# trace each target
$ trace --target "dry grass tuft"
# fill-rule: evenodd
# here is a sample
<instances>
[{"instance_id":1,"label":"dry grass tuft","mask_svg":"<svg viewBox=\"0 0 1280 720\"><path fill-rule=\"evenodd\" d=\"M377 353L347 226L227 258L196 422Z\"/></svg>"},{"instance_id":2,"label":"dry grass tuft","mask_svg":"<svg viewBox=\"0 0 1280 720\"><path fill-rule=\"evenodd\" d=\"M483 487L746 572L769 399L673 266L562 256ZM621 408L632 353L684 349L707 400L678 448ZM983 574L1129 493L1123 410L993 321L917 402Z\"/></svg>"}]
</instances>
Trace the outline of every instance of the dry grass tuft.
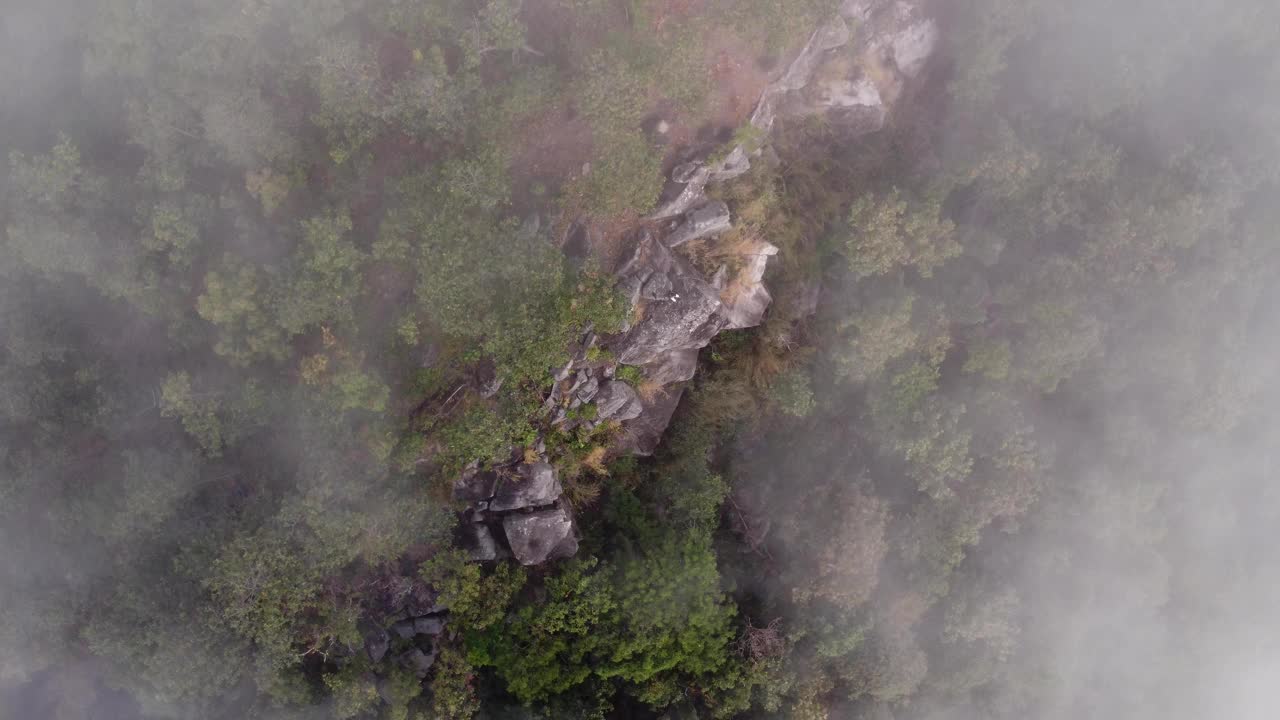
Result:
<instances>
[{"instance_id":1,"label":"dry grass tuft","mask_svg":"<svg viewBox=\"0 0 1280 720\"><path fill-rule=\"evenodd\" d=\"M646 405L651 404L660 397L665 396L666 392L665 386L661 383L653 379L645 378L637 385L636 390L637 394Z\"/></svg>"},{"instance_id":2,"label":"dry grass tuft","mask_svg":"<svg viewBox=\"0 0 1280 720\"><path fill-rule=\"evenodd\" d=\"M597 446L588 452L582 461L582 465L595 474L603 476L607 476L608 472L605 463L607 455L607 448L603 446Z\"/></svg>"},{"instance_id":3,"label":"dry grass tuft","mask_svg":"<svg viewBox=\"0 0 1280 720\"><path fill-rule=\"evenodd\" d=\"M569 480L565 485L564 497L574 509L579 509L595 502L602 495L603 485L599 479L593 476L584 476L580 475Z\"/></svg>"}]
</instances>

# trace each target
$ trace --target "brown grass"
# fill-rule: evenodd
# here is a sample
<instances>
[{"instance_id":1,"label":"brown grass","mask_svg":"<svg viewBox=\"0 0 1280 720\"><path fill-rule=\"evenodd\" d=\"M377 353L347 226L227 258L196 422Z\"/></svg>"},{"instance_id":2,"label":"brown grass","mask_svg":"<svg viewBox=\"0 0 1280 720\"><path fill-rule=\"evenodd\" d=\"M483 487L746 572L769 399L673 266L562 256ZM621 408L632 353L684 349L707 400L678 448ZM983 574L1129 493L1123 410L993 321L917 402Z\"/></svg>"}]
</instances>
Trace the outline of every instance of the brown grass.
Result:
<instances>
[{"instance_id":1,"label":"brown grass","mask_svg":"<svg viewBox=\"0 0 1280 720\"><path fill-rule=\"evenodd\" d=\"M647 309L647 301L643 298L639 298L636 302L632 309L630 322L633 326L641 322L645 317Z\"/></svg>"},{"instance_id":2,"label":"brown grass","mask_svg":"<svg viewBox=\"0 0 1280 720\"><path fill-rule=\"evenodd\" d=\"M752 227L738 227L718 237L701 239L686 244L679 249L693 264L708 275L713 274L721 264L728 264L730 272L735 272L743 263L745 258L757 253L763 244L762 236Z\"/></svg>"},{"instance_id":3,"label":"brown grass","mask_svg":"<svg viewBox=\"0 0 1280 720\"><path fill-rule=\"evenodd\" d=\"M637 394L646 405L651 404L660 397L666 395L666 390L664 385L653 379L646 378L639 383L636 389Z\"/></svg>"},{"instance_id":4,"label":"brown grass","mask_svg":"<svg viewBox=\"0 0 1280 720\"><path fill-rule=\"evenodd\" d=\"M606 476L608 473L605 463L607 455L607 448L602 446L598 446L589 451L582 461L582 465L597 475Z\"/></svg>"},{"instance_id":5,"label":"brown grass","mask_svg":"<svg viewBox=\"0 0 1280 720\"><path fill-rule=\"evenodd\" d=\"M756 342L756 352L751 354L749 372L752 383L757 387L763 388L771 385L776 377L787 367L788 359L778 348L766 342Z\"/></svg>"}]
</instances>

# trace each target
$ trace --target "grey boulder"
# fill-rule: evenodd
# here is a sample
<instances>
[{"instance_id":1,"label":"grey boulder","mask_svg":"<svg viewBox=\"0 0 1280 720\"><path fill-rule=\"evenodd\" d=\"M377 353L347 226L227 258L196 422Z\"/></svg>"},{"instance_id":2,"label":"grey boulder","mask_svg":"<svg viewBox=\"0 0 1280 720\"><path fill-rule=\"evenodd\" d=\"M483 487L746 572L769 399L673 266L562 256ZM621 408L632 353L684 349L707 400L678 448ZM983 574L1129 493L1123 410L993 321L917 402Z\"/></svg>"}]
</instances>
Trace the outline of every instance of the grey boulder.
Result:
<instances>
[{"instance_id":1,"label":"grey boulder","mask_svg":"<svg viewBox=\"0 0 1280 720\"><path fill-rule=\"evenodd\" d=\"M772 297L762 281L769 258L777 254L780 250L772 244L761 242L754 251L747 257L745 266L741 269L733 283L724 308L724 313L728 320L727 329L738 329L755 327L763 321L764 314L772 301Z\"/></svg>"},{"instance_id":2,"label":"grey boulder","mask_svg":"<svg viewBox=\"0 0 1280 720\"><path fill-rule=\"evenodd\" d=\"M564 491L554 468L548 463L538 462L530 464L521 464L517 469L517 478L504 477L489 507L490 512L504 512L553 504Z\"/></svg>"},{"instance_id":3,"label":"grey boulder","mask_svg":"<svg viewBox=\"0 0 1280 720\"><path fill-rule=\"evenodd\" d=\"M718 291L708 283L696 269L646 232L642 237L633 255L619 271L619 287L629 295L633 306L643 305L643 315L613 348L617 358L622 364L644 365L659 359L672 350L704 347L726 324Z\"/></svg>"},{"instance_id":4,"label":"grey boulder","mask_svg":"<svg viewBox=\"0 0 1280 720\"><path fill-rule=\"evenodd\" d=\"M608 420L623 421L630 420L638 416L643 409L642 404L635 390L625 382L614 380L608 382L601 388L596 396L597 420Z\"/></svg>"},{"instance_id":5,"label":"grey boulder","mask_svg":"<svg viewBox=\"0 0 1280 720\"><path fill-rule=\"evenodd\" d=\"M684 221L667 239L667 247L675 247L691 241L714 236L725 232L731 229L731 216L728 206L722 201L711 202L688 213Z\"/></svg>"},{"instance_id":6,"label":"grey boulder","mask_svg":"<svg viewBox=\"0 0 1280 720\"><path fill-rule=\"evenodd\" d=\"M503 521L504 529L514 557L523 565L536 565L552 559L572 556L577 550L578 544L574 532L572 519L562 506L532 513L506 516Z\"/></svg>"}]
</instances>

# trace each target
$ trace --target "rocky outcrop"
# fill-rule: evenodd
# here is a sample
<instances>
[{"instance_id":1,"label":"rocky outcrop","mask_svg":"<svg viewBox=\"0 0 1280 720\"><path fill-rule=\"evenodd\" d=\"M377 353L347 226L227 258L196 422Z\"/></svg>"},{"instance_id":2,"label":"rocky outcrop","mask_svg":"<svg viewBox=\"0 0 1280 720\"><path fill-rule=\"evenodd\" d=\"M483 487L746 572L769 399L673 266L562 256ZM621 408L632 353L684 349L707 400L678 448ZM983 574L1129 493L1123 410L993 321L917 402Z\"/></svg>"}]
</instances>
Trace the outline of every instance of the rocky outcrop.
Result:
<instances>
[{"instance_id":1,"label":"rocky outcrop","mask_svg":"<svg viewBox=\"0 0 1280 720\"><path fill-rule=\"evenodd\" d=\"M490 528L486 524L473 522L464 524L461 530L461 545L472 561L483 562L496 560L501 556L501 549Z\"/></svg>"},{"instance_id":2,"label":"rocky outcrop","mask_svg":"<svg viewBox=\"0 0 1280 720\"><path fill-rule=\"evenodd\" d=\"M674 168L665 197L636 236L634 250L617 269L618 287L631 303L631 320L622 332L605 338L589 331L577 342L572 360L558 371L543 406L544 418L562 431L614 422L619 425L610 453L651 454L660 442L688 382L696 373L698 353L721 331L760 326L774 299L764 283L769 261L780 249L764 240L749 242L736 235L730 245L722 236L733 232L733 218L728 204L707 198L707 186L734 179L749 171L760 149L739 143L719 158L684 163ZM906 81L918 74L937 43L937 25L908 0L844 0L838 14L815 30L802 50L762 94L750 119L757 139L768 134L780 118L823 114L850 138L883 128ZM488 561L509 555L528 566L575 554L578 544L574 519L561 498L562 488L553 467L545 462L545 444L534 446L543 461L482 469L474 463L454 482L454 498L469 505L460 537L473 560ZM820 287L798 288L783 299L783 313L773 332L790 333L814 310ZM574 224L565 245L586 244L587 226ZM722 260L713 273L706 266L708 257ZM623 376L624 365L635 369Z\"/></svg>"},{"instance_id":3,"label":"rocky outcrop","mask_svg":"<svg viewBox=\"0 0 1280 720\"><path fill-rule=\"evenodd\" d=\"M732 230L732 216L725 202L707 200L706 187L737 177L751 168L751 157L759 152L739 143L720 159L685 163L672 170L670 194L649 217L665 226L639 233L634 250L617 271L620 289L629 297L635 319L624 333L600 341L622 365L639 366L648 390L635 408L622 415L613 409L621 404L612 391L594 399L603 419L620 420L623 432L613 451L649 454L657 446L683 391L683 384L696 373L698 351L722 331L760 326L773 299L764 281L769 259L780 251L765 240L743 248L740 236L731 250L715 248L716 238ZM850 138L882 128L906 79L916 76L936 45L937 27L914 3L903 0L845 0L838 14L815 30L804 47L774 82L764 90L750 121L759 136L768 134L779 118L824 113ZM813 312L819 289L816 285L789 297L778 332L783 333ZM713 250L702 257L728 257L708 278L681 254L694 243L709 243ZM611 376L612 368L587 370L603 379ZM564 404L553 390L551 402ZM584 371L571 365L565 372ZM580 375L573 388L585 383Z\"/></svg>"},{"instance_id":4,"label":"rocky outcrop","mask_svg":"<svg viewBox=\"0 0 1280 720\"><path fill-rule=\"evenodd\" d=\"M453 495L455 499L466 502L475 502L487 500L494 496L498 479L497 473L487 470L481 472L477 462L469 465L455 481L453 489Z\"/></svg>"},{"instance_id":5,"label":"rocky outcrop","mask_svg":"<svg viewBox=\"0 0 1280 720\"><path fill-rule=\"evenodd\" d=\"M832 120L843 125L851 138L882 128L906 80L916 77L936 48L938 37L937 23L923 12L917 2L904 0L844 0L837 15L818 28L779 78L765 88L749 122L759 134L768 135L778 118L824 113ZM718 162L689 162L675 168L670 179L677 190L649 216L656 221L678 217L705 203L705 186L737 177L750 169L752 152L740 143Z\"/></svg>"},{"instance_id":6,"label":"rocky outcrop","mask_svg":"<svg viewBox=\"0 0 1280 720\"><path fill-rule=\"evenodd\" d=\"M481 471L474 467L468 467L454 485L454 498L470 504L460 531L460 543L473 561L486 562L513 555L523 564L534 564L554 558L571 556L576 551L577 543L572 516L560 500L563 490L555 468L546 462L539 461ZM639 414L639 408L626 407L636 398L629 397L626 392L613 386L621 383L605 382L608 391L614 412ZM575 387L599 386L599 381L590 372L580 372ZM412 632L421 633L422 629L415 625Z\"/></svg>"},{"instance_id":7,"label":"rocky outcrop","mask_svg":"<svg viewBox=\"0 0 1280 720\"><path fill-rule=\"evenodd\" d=\"M647 231L643 231L632 257L619 270L619 286L629 297L634 310L640 317L624 335L608 344L619 362L628 365L642 365L659 362L671 351L703 348L728 323L723 314L719 291L685 260L677 255Z\"/></svg>"}]
</instances>

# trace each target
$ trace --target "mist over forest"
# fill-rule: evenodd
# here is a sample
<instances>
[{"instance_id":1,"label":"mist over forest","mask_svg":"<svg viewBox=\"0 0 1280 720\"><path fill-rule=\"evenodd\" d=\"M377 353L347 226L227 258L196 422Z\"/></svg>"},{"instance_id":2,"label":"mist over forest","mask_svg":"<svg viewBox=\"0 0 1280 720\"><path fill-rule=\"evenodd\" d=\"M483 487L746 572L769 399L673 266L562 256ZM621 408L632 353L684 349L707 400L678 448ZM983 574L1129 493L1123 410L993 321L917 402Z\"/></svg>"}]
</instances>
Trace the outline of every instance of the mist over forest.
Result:
<instances>
[{"instance_id":1,"label":"mist over forest","mask_svg":"<svg viewBox=\"0 0 1280 720\"><path fill-rule=\"evenodd\" d=\"M1280 431L1280 5L1264 0L2 0L0 29L0 720L1027 720L1269 720L1280 715L1280 484L1274 485Z\"/></svg>"}]
</instances>

